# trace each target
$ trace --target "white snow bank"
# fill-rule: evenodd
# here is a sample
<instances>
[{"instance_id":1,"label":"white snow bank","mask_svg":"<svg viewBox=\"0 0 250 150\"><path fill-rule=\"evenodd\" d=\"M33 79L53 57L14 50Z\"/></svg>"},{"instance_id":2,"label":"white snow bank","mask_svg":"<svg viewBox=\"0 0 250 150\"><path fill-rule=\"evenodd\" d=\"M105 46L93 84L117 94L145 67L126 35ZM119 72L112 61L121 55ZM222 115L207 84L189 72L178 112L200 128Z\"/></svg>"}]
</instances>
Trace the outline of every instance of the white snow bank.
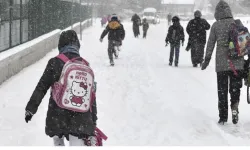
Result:
<instances>
[{"instance_id":1,"label":"white snow bank","mask_svg":"<svg viewBox=\"0 0 250 150\"><path fill-rule=\"evenodd\" d=\"M58 42L60 34L63 31L70 30L71 26L63 30L58 29L51 32L47 34L41 36L33 40L23 44L1 53L0 56L0 70L2 70L0 76L0 84L11 77L12 76L16 74L24 68L34 63L42 58L49 52L57 47ZM91 26L91 19L89 19L82 22L82 30L86 29L87 27ZM73 25L73 30L75 30L79 35L80 31L80 22Z\"/></svg>"},{"instance_id":2,"label":"white snow bank","mask_svg":"<svg viewBox=\"0 0 250 150\"><path fill-rule=\"evenodd\" d=\"M8 57L17 53L32 46L41 42L51 37L51 36L55 36L54 35L59 33L60 32L59 28L58 30L55 30L51 32L41 36L35 39L28 42L15 47L1 53L0 57L0 61L2 61L4 59L8 58Z\"/></svg>"},{"instance_id":3,"label":"white snow bank","mask_svg":"<svg viewBox=\"0 0 250 150\"><path fill-rule=\"evenodd\" d=\"M44 57L48 52L57 47L58 39L60 34L60 30L56 30L49 33L38 38L21 45L11 49L5 52L1 53L0 58L0 70L2 70L0 76L0 84L23 69L24 68L34 63Z\"/></svg>"}]
</instances>

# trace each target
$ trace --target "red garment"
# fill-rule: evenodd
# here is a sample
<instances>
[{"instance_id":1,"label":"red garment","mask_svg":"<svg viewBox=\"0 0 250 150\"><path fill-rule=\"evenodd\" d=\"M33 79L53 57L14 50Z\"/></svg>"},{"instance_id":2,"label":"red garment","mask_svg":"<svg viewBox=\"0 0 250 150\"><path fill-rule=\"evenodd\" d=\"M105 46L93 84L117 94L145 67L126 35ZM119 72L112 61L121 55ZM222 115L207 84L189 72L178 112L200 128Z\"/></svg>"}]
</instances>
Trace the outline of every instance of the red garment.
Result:
<instances>
[{"instance_id":1,"label":"red garment","mask_svg":"<svg viewBox=\"0 0 250 150\"><path fill-rule=\"evenodd\" d=\"M73 98L72 96L71 102L74 103L79 104L83 104L83 100L82 99L84 98L75 96Z\"/></svg>"}]
</instances>

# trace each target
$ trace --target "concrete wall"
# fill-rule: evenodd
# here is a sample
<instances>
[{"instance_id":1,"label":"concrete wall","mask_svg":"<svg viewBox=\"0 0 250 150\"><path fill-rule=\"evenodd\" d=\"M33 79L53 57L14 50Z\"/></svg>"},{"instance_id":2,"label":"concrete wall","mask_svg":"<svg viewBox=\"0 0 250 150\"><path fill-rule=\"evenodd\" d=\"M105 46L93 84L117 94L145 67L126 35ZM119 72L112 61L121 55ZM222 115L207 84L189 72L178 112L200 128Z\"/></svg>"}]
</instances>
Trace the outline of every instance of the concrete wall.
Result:
<instances>
[{"instance_id":1,"label":"concrete wall","mask_svg":"<svg viewBox=\"0 0 250 150\"><path fill-rule=\"evenodd\" d=\"M57 48L59 38L62 31L58 29L46 34L26 43L13 48L1 53L0 54L0 84L1 84L12 76L20 72L23 68L27 67L32 64L33 64L42 58L49 52L53 49ZM90 26L91 26L91 20L87 20L82 23L83 29L82 27L83 30ZM73 25L73 30L75 30L79 35L80 31L80 23L77 23ZM68 28L64 30L68 30L72 27L68 27Z\"/></svg>"}]
</instances>

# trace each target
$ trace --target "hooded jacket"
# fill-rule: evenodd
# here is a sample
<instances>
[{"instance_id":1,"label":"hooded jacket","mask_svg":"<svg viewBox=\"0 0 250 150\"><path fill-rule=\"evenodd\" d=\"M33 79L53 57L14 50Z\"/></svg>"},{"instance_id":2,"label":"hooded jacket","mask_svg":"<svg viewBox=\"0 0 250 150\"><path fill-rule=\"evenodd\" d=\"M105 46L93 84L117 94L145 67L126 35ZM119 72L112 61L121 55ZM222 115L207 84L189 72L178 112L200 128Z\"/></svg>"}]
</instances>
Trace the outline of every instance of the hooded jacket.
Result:
<instances>
[{"instance_id":1,"label":"hooded jacket","mask_svg":"<svg viewBox=\"0 0 250 150\"><path fill-rule=\"evenodd\" d=\"M96 100L94 98L94 102L92 106L92 112L89 111L85 113L81 113L68 110L60 108L53 99L51 93L50 96L47 114L45 131L48 136L52 137L56 136L60 137L60 138L64 136L68 139L69 134L75 136L79 138L83 138L89 135L93 135L94 133L97 116ZM61 60L55 57L50 59L30 99L26 107L26 111L28 111L34 114L37 112L39 106L47 92L52 85L59 80L63 67L65 63ZM72 49L75 47L66 46L66 48L60 48L61 52L65 54L69 59L74 59L72 58L81 57L76 52L72 52L69 50L65 50L68 48Z\"/></svg>"},{"instance_id":2,"label":"hooded jacket","mask_svg":"<svg viewBox=\"0 0 250 150\"><path fill-rule=\"evenodd\" d=\"M191 20L188 24L187 28L186 29L188 34L189 34L191 41L191 42L194 41L194 40L204 44L205 46L206 42L206 30L209 30L210 29L210 25L206 20L199 17L195 17L197 18Z\"/></svg>"},{"instance_id":3,"label":"hooded jacket","mask_svg":"<svg viewBox=\"0 0 250 150\"><path fill-rule=\"evenodd\" d=\"M113 21L110 21L106 28L103 32L101 36L101 40L102 39L108 34L109 34L108 36L108 40L112 41L116 41L120 42L120 41L124 40L125 36L125 31L123 26L120 22L116 20L111 20Z\"/></svg>"},{"instance_id":4,"label":"hooded jacket","mask_svg":"<svg viewBox=\"0 0 250 150\"><path fill-rule=\"evenodd\" d=\"M142 24L143 28L143 31L146 32L149 28L149 23L145 20L144 19Z\"/></svg>"},{"instance_id":5,"label":"hooded jacket","mask_svg":"<svg viewBox=\"0 0 250 150\"><path fill-rule=\"evenodd\" d=\"M230 28L231 24L234 23L233 15L229 6L225 1L221 0L216 6L215 15L214 15L216 20L217 20L212 26L206 50L205 61L210 62L215 46L216 42L217 43L216 54L216 72L229 71L233 70L232 69L228 61L229 40L229 36ZM244 59L240 57L240 58L235 59L231 60L236 70L243 70L244 63Z\"/></svg>"},{"instance_id":6,"label":"hooded jacket","mask_svg":"<svg viewBox=\"0 0 250 150\"><path fill-rule=\"evenodd\" d=\"M169 27L167 36L165 40L166 43L170 42L172 44L180 44L180 41L184 42L185 35L184 34L184 30L183 28L178 21L176 22L174 22L173 25L172 25Z\"/></svg>"}]
</instances>

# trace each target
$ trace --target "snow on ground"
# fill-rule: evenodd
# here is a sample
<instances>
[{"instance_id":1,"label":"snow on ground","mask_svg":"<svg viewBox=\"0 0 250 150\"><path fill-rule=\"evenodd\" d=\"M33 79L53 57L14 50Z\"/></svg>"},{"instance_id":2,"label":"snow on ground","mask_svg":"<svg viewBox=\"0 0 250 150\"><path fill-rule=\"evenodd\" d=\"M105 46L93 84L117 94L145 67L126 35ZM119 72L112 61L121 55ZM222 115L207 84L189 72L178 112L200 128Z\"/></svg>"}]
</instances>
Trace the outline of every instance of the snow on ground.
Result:
<instances>
[{"instance_id":1,"label":"snow on ground","mask_svg":"<svg viewBox=\"0 0 250 150\"><path fill-rule=\"evenodd\" d=\"M165 38L167 29L166 22L156 25L151 25L149 31L147 39L137 39L133 38L132 29L132 24L125 22L126 36L119 59L115 61L115 67L110 67L107 52L107 38L102 44L98 41L103 28L98 24L84 31L81 53L90 63L95 72L98 85L97 91L98 114L98 126L107 134L109 138L105 145L129 146L144 145L154 146L181 145L250 145L249 141L250 135L250 119L249 115L250 111L249 106L246 101L246 87L242 91L242 97L240 107L240 120L238 125L231 124L231 113L229 113L229 121L227 125L222 127L217 125L218 118L217 101L217 89L214 58L206 71L202 71L198 68L192 68L190 54L184 50L186 47L181 47L179 68L171 67L168 66L169 53L169 47L165 47ZM49 95L47 94L42 103L37 113L29 124L26 124L24 120L24 109L49 59L57 55L57 50L54 50L44 58L33 65L27 68L0 86L0 94L2 98L0 113L0 145L24 145L28 146L33 145L39 146L48 145L52 145L52 140L45 135L44 131L46 112L47 111ZM187 22L181 24L186 27Z\"/></svg>"}]
</instances>

